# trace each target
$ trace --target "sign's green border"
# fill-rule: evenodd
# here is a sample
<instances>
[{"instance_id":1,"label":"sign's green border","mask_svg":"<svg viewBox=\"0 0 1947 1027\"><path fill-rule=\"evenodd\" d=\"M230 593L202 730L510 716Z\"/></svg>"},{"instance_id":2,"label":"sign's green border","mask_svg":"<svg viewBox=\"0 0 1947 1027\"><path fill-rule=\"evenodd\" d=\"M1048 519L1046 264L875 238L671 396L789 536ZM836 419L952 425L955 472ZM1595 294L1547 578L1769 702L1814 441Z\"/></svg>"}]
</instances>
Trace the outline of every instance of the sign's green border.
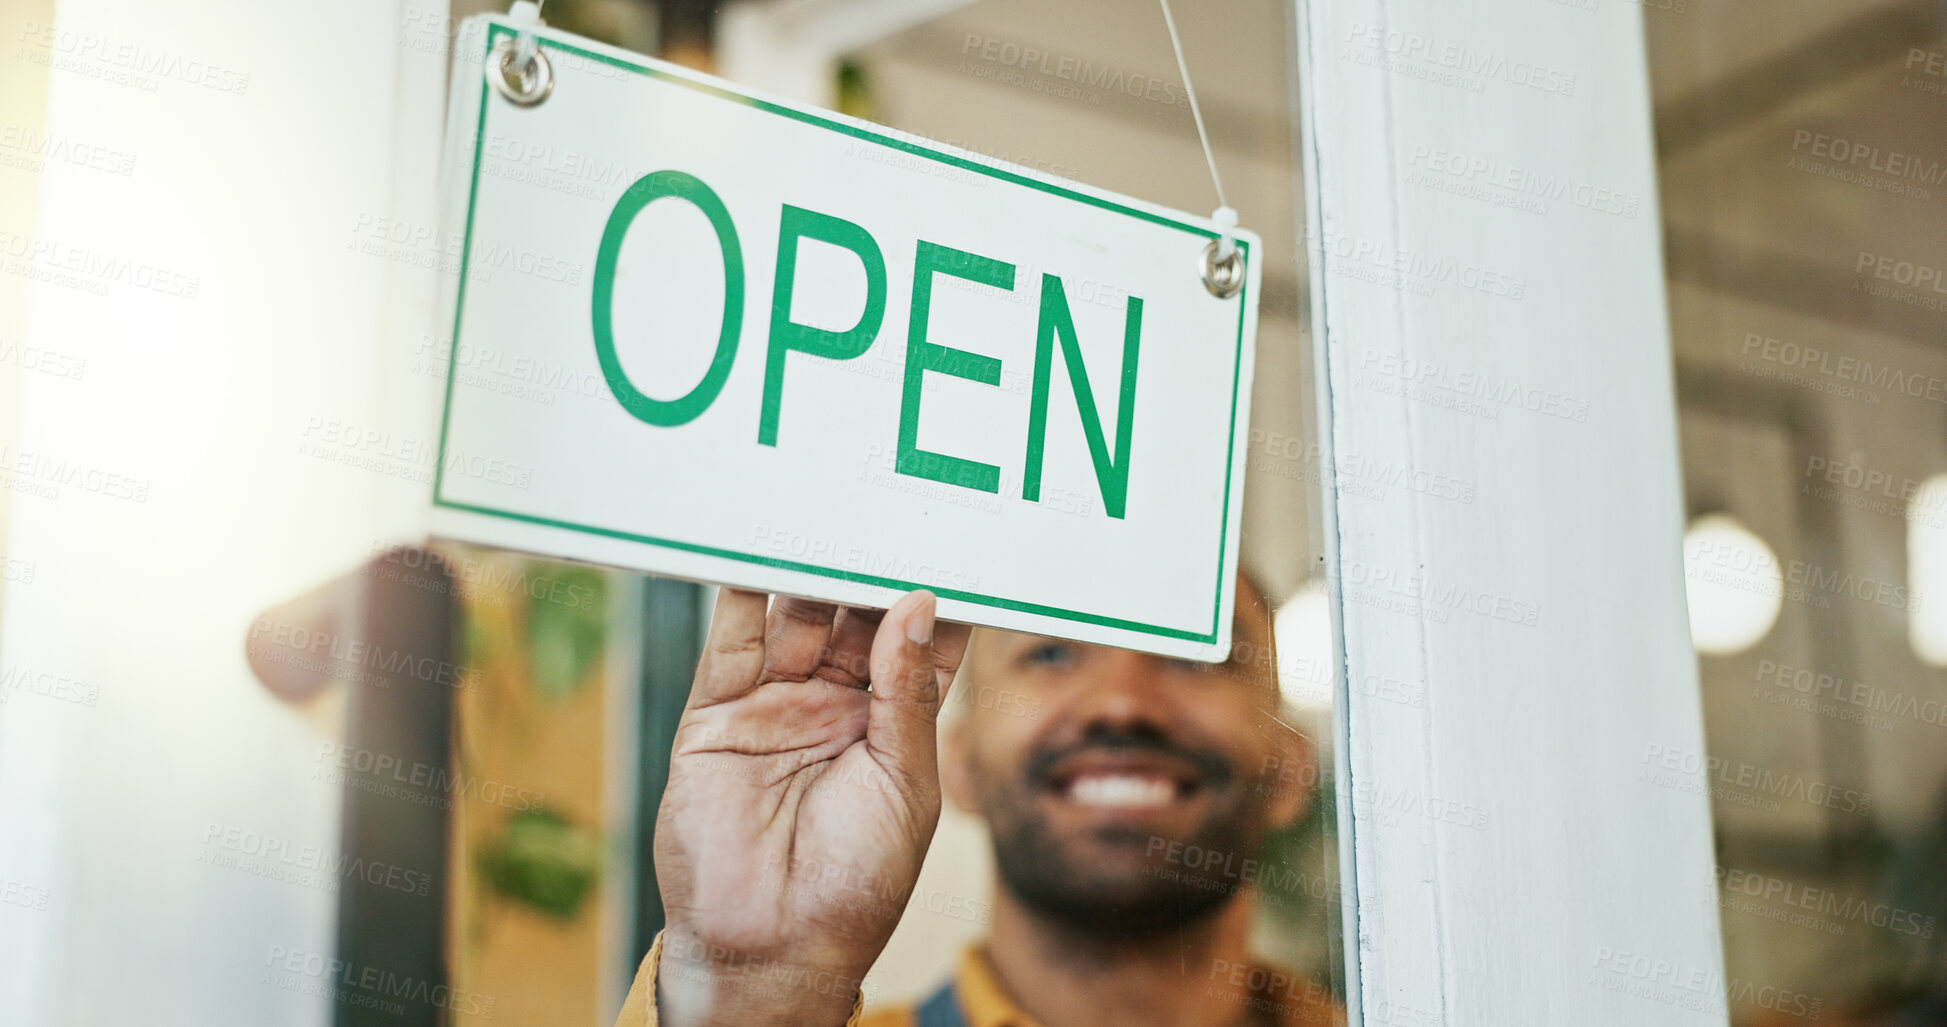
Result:
<instances>
[{"instance_id":1,"label":"sign's green border","mask_svg":"<svg viewBox=\"0 0 1947 1027\"><path fill-rule=\"evenodd\" d=\"M990 607L1121 629L1155 636L1214 643L1219 634L1217 618L1222 609L1231 489L1234 483L1236 423L1249 287L1239 293L1239 315L1224 496L1221 512L1217 588L1210 632L1197 632L831 568L447 500L441 493L470 257L487 109L491 100L483 73L469 191L432 501L438 507L855 582L904 590L926 588L940 596ZM648 64L639 64L541 37L540 46L641 74L709 95L937 162L1212 239L1217 235L1209 229L938 151L909 140L890 138L871 129L740 94ZM485 49L490 51L497 38L515 30L494 22L486 32ZM1249 243L1240 239L1236 243L1249 260Z\"/></svg>"}]
</instances>

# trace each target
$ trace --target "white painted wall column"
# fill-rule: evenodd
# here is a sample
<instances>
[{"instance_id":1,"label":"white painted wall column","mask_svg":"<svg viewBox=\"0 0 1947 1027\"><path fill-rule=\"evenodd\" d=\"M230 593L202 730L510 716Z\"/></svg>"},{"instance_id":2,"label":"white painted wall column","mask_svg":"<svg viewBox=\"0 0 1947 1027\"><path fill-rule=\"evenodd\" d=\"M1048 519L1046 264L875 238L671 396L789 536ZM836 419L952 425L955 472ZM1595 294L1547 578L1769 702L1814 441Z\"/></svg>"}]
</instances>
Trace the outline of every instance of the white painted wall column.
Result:
<instances>
[{"instance_id":1,"label":"white painted wall column","mask_svg":"<svg viewBox=\"0 0 1947 1027\"><path fill-rule=\"evenodd\" d=\"M46 69L45 137L104 156L98 161L47 158L35 173L0 167L0 188L30 190L33 200L0 206L8 279L26 300L14 346L77 357L70 374L20 373L0 409L0 448L12 497L0 553L31 568L31 579L8 581L0 631L0 890L31 900L0 902L0 1021L31 1027L61 1024L330 1024L329 980L273 968L278 953L332 958L338 896L324 859L340 852L339 791L321 747L342 742L342 688L303 705L280 702L250 672L244 648L259 612L360 565L378 545L423 535L436 378L418 348L433 334L437 170L445 89L447 0L365 0L328 6L200 0L163 5L129 0L59 0L4 19L6 58Z\"/></svg>"},{"instance_id":2,"label":"white painted wall column","mask_svg":"<svg viewBox=\"0 0 1947 1027\"><path fill-rule=\"evenodd\" d=\"M1320 419L1336 463L1404 469L1408 501L1335 494L1326 549L1340 619L1344 681L1340 778L1353 842L1346 883L1357 969L1353 999L1364 1024L1723 1024L1725 1017L1697 678L1686 629L1680 543L1682 509L1641 14L1636 5L1424 0L1298 0L1315 338L1329 388Z\"/></svg>"}]
</instances>

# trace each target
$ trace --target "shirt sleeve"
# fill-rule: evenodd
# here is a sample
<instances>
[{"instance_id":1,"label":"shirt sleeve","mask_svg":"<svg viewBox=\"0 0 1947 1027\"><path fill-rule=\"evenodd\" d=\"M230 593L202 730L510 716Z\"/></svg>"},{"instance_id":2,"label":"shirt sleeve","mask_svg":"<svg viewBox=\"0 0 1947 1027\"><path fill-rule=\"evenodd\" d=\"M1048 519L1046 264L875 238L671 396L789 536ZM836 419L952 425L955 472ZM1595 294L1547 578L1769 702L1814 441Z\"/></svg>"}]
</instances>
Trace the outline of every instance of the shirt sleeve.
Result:
<instances>
[{"instance_id":1,"label":"shirt sleeve","mask_svg":"<svg viewBox=\"0 0 1947 1027\"><path fill-rule=\"evenodd\" d=\"M659 1027L656 998L656 981L665 934L659 931L641 965L616 1020L616 1027ZM862 992L855 998L854 1007L844 1027L859 1027L863 1012L863 996Z\"/></svg>"}]
</instances>

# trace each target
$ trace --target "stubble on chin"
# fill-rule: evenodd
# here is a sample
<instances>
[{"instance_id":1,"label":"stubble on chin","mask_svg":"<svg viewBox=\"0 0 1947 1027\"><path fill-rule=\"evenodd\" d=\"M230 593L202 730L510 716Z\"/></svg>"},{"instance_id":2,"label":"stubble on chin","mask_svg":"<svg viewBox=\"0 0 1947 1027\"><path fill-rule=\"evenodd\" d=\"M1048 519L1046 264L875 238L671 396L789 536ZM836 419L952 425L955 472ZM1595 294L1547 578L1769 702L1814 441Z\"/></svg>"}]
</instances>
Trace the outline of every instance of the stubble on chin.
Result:
<instances>
[{"instance_id":1,"label":"stubble on chin","mask_svg":"<svg viewBox=\"0 0 1947 1027\"><path fill-rule=\"evenodd\" d=\"M1030 911L1085 933L1111 934L1131 939L1172 933L1216 915L1247 883L1233 868L1248 858L1256 858L1264 840L1264 810L1247 801L1217 807L1187 838L1168 837L1140 828L1107 828L1081 839L1064 839L1036 805L1037 793L1026 783L981 788L983 810L992 832L995 860L1003 886ZM1235 858L1189 861L1181 855L1186 852L1235 854Z\"/></svg>"}]
</instances>

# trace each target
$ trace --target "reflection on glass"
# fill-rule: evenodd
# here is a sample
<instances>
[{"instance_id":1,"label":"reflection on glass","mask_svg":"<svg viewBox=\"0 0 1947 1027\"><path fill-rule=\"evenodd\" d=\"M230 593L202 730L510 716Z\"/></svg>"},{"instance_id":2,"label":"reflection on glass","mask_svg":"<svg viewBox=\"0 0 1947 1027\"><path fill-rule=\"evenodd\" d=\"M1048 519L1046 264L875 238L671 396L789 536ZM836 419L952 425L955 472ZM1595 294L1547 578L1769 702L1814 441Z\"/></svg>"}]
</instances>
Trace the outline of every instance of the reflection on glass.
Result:
<instances>
[{"instance_id":1,"label":"reflection on glass","mask_svg":"<svg viewBox=\"0 0 1947 1027\"><path fill-rule=\"evenodd\" d=\"M1247 468L1237 643L1228 664L1206 666L997 630L975 632L942 723L941 767L948 801L910 900L876 876L836 869L818 892L904 913L864 984L870 1025L952 987L975 1016L1026 1007L1059 1024L1063 1010L1103 1008L1090 973L1125 976L1120 1000L1202 1011L1231 1008L1254 1023L1331 1023L1343 1016L1331 739L1332 671L1329 596L1316 571L1318 493L1331 476L1314 443L1297 216L1303 187L1293 163L1289 10L1278 0L1180 8L1177 22L1231 204L1264 241L1263 289ZM613 1008L663 919L651 832L671 764L667 753L713 604L699 589L656 580L607 592L609 604L644 603L639 644L615 633L577 635L577 622L537 606L538 622L469 608L467 644L487 690L462 702L463 760L549 783L542 812L469 806L461 828L470 850L449 924L459 957L456 985L497 995L497 1017L558 1006ZM825 54L818 4L666 5L659 29L690 60L759 87L1032 169L1200 214L1217 205L1161 13L1093 0L1062 5L986 0L895 18ZM638 644L641 765L632 825L613 813L614 728L585 716L603 689L578 671L596 650L620 661ZM649 41L613 4L550 0L550 23L639 49ZM1108 283L1081 283L1074 301L1118 308L1128 299ZM786 880L785 866L768 866L755 887ZM565 773L588 778L569 803ZM523 958L546 974L509 972Z\"/></svg>"},{"instance_id":2,"label":"reflection on glass","mask_svg":"<svg viewBox=\"0 0 1947 1027\"><path fill-rule=\"evenodd\" d=\"M1723 656L1743 651L1759 641L1776 623L1784 597L1776 555L1767 544L1734 518L1724 514L1709 514L1694 520L1683 537L1692 642L1699 652Z\"/></svg>"},{"instance_id":3,"label":"reflection on glass","mask_svg":"<svg viewBox=\"0 0 1947 1027\"><path fill-rule=\"evenodd\" d=\"M1909 610L1910 641L1915 654L1924 661L1936 667L1947 666L1947 598L1925 601L1925 597L1947 592L1947 517L1940 513L1947 508L1947 473L1930 476L1913 495L1906 512L1908 524L1908 578L1924 601L1912 604Z\"/></svg>"},{"instance_id":4,"label":"reflection on glass","mask_svg":"<svg viewBox=\"0 0 1947 1027\"><path fill-rule=\"evenodd\" d=\"M1693 777L1713 803L1728 1001L1735 1025L1947 1023L1947 860L1947 677L1947 578L1942 531L1947 522L1947 254L1947 42L1937 4L1731 1L1642 7L1651 55L1672 332L1678 376L1684 470L1694 524L1685 547L1709 747Z\"/></svg>"}]
</instances>

